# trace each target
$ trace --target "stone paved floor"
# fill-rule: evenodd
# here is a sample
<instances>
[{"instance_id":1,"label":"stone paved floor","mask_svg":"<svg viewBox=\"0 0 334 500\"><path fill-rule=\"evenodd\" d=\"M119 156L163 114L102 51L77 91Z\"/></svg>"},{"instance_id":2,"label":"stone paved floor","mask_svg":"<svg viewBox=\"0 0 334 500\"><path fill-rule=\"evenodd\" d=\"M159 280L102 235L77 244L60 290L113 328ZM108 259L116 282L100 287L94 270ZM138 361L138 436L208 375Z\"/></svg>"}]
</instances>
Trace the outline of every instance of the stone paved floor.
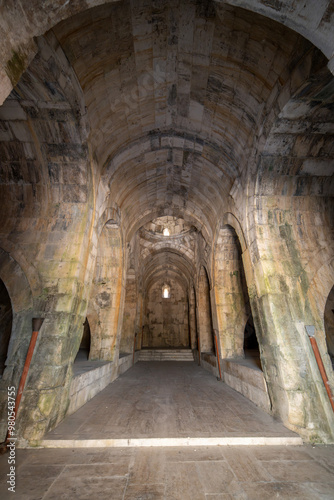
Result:
<instances>
[{"instance_id":1,"label":"stone paved floor","mask_svg":"<svg viewBox=\"0 0 334 500\"><path fill-rule=\"evenodd\" d=\"M5 500L9 499L24 500L74 500L131 500L225 500L229 499L246 500L298 499L305 500L325 500L334 499L334 447L305 445L296 447L266 446L239 447L159 448L57 449L17 450L18 467L16 477L16 494L7 491L5 476L8 472L7 455L0 456L0 499Z\"/></svg>"},{"instance_id":2,"label":"stone paved floor","mask_svg":"<svg viewBox=\"0 0 334 500\"><path fill-rule=\"evenodd\" d=\"M47 435L45 439L77 439L165 437L184 437L283 436L296 436L279 422L258 408L254 404L201 368L196 363L186 362L140 362L116 380L75 413L67 418L53 431Z\"/></svg>"},{"instance_id":3,"label":"stone paved floor","mask_svg":"<svg viewBox=\"0 0 334 500\"><path fill-rule=\"evenodd\" d=\"M16 449L16 494L7 491L6 476L9 470L8 455L0 456L0 499L33 500L89 499L102 500L156 500L211 500L234 499L246 500L297 499L334 499L334 446L243 446L130 448ZM217 432L234 435L250 434L287 435L293 434L241 396L192 363L151 363L138 364L109 386L84 407L66 420L48 437L72 437L75 432L77 440L115 433L134 436L169 435L188 435L215 436Z\"/></svg>"}]
</instances>

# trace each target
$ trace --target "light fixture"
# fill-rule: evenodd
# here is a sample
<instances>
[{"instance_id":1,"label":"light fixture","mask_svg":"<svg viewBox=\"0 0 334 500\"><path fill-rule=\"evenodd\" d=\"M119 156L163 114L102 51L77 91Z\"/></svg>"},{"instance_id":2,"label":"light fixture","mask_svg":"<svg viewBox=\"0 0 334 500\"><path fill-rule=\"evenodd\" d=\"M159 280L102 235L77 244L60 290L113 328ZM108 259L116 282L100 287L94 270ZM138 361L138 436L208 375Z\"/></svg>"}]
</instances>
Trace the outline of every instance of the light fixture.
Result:
<instances>
[{"instance_id":1,"label":"light fixture","mask_svg":"<svg viewBox=\"0 0 334 500\"><path fill-rule=\"evenodd\" d=\"M163 233L164 236L169 236L170 234L169 229L168 228L164 228Z\"/></svg>"}]
</instances>

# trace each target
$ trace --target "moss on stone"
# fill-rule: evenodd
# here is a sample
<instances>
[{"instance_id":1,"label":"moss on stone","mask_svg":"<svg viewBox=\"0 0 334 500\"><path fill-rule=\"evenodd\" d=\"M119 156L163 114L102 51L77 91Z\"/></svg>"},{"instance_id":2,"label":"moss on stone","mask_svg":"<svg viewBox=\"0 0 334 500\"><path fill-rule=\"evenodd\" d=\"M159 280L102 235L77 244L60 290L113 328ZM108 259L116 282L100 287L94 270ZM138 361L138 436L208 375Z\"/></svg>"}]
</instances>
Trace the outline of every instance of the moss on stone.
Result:
<instances>
[{"instance_id":1,"label":"moss on stone","mask_svg":"<svg viewBox=\"0 0 334 500\"><path fill-rule=\"evenodd\" d=\"M43 415L48 416L49 416L52 410L54 405L55 395L54 393L46 392L48 393L43 393L41 394L39 399L38 404L39 409Z\"/></svg>"},{"instance_id":2,"label":"moss on stone","mask_svg":"<svg viewBox=\"0 0 334 500\"><path fill-rule=\"evenodd\" d=\"M309 442L313 444L322 444L324 443L324 439L317 434L318 433L314 433L309 436Z\"/></svg>"},{"instance_id":3,"label":"moss on stone","mask_svg":"<svg viewBox=\"0 0 334 500\"><path fill-rule=\"evenodd\" d=\"M17 52L13 50L11 59L7 62L6 68L6 72L13 86L15 86L19 80L22 74L26 68L26 59L24 55L19 51Z\"/></svg>"}]
</instances>

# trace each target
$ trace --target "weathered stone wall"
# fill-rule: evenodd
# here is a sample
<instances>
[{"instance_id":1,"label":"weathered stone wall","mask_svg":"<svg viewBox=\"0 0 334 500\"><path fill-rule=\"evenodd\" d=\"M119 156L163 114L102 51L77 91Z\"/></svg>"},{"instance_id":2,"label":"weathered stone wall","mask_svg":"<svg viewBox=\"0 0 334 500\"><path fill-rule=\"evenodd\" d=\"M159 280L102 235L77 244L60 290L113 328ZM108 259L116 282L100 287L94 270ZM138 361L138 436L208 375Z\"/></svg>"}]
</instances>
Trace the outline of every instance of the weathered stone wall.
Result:
<instances>
[{"instance_id":1,"label":"weathered stone wall","mask_svg":"<svg viewBox=\"0 0 334 500\"><path fill-rule=\"evenodd\" d=\"M124 310L121 339L120 348L120 353L132 353L134 348L134 343L135 333L139 334L139 329L136 324L137 318L138 296L136 276L135 277L134 271L130 270L127 273L126 283L125 300Z\"/></svg>"},{"instance_id":2,"label":"weathered stone wall","mask_svg":"<svg viewBox=\"0 0 334 500\"><path fill-rule=\"evenodd\" d=\"M217 312L219 338L222 358L244 357L243 345L244 343L244 332L247 320L250 314L250 309L248 295L246 288L242 261L241 258L241 250L235 230L230 226L224 226L219 232L214 254L215 274L215 297Z\"/></svg>"},{"instance_id":3,"label":"weathered stone wall","mask_svg":"<svg viewBox=\"0 0 334 500\"><path fill-rule=\"evenodd\" d=\"M162 298L162 292L164 281L160 280L150 288L147 294L146 305L147 328L143 340L143 347L156 348L166 348L189 347L188 307L187 297L183 288L175 281L170 282L170 298Z\"/></svg>"},{"instance_id":4,"label":"weathered stone wall","mask_svg":"<svg viewBox=\"0 0 334 500\"><path fill-rule=\"evenodd\" d=\"M51 35L48 40L40 40L40 52L16 90L1 109L2 128L1 159L1 196L6 209L1 215L0 247L11 252L12 257L22 266L32 289L34 314L45 318L42 335L43 339L38 345L34 357L34 366L27 383L18 422L25 437L37 435L63 417L67 406L67 392L71 376L70 366L78 349L85 316L81 306L85 296L84 282L85 270L84 260L92 213L89 209L91 179L85 142L86 131L80 118L81 106L81 91L64 55L57 47L57 43ZM24 332L16 330L9 355L8 367L1 382L5 385L17 385L31 335L31 312L30 321ZM7 276L3 282L9 286ZM21 282L22 291L26 285Z\"/></svg>"},{"instance_id":5,"label":"weathered stone wall","mask_svg":"<svg viewBox=\"0 0 334 500\"><path fill-rule=\"evenodd\" d=\"M207 274L205 268L201 266L199 278L197 298L198 302L197 307L197 319L200 343L200 348L201 352L212 352L215 350L213 336L212 316L210 298L210 287Z\"/></svg>"},{"instance_id":6,"label":"weathered stone wall","mask_svg":"<svg viewBox=\"0 0 334 500\"><path fill-rule=\"evenodd\" d=\"M188 296L189 320L190 335L191 341L191 347L194 351L194 349L198 349L198 332L197 328L196 309L196 299L194 287L192 285L189 287Z\"/></svg>"},{"instance_id":7,"label":"weathered stone wall","mask_svg":"<svg viewBox=\"0 0 334 500\"><path fill-rule=\"evenodd\" d=\"M323 384L318 379L319 374L304 325L315 325L316 337L330 383L333 384L333 371L326 347L323 318L326 299L334 281L332 263L334 254L333 235L333 127L328 94L319 92L319 81L330 82L332 78L327 71L321 68L321 61L309 52L298 64L289 83L274 107L280 108L280 113L271 128L257 161L257 181L255 185L254 199L250 201L248 222L250 230L247 236L250 246L247 253L248 273L252 307L256 312L255 324L259 336L262 360L275 413L279 414L288 426L316 440L332 433L333 417ZM314 71L312 78L307 80L310 71ZM325 127L327 131L325 136L320 133ZM254 287L252 283L252 272L254 276Z\"/></svg>"},{"instance_id":8,"label":"weathered stone wall","mask_svg":"<svg viewBox=\"0 0 334 500\"><path fill-rule=\"evenodd\" d=\"M98 242L98 247L91 296L88 306L87 315L91 330L91 339L90 359L94 359L113 360L115 355L116 341L120 317L120 304L122 291L123 263L123 254L121 234L118 228L108 227L108 222L103 229Z\"/></svg>"},{"instance_id":9,"label":"weathered stone wall","mask_svg":"<svg viewBox=\"0 0 334 500\"><path fill-rule=\"evenodd\" d=\"M255 323L260 334L259 338L262 354L262 362L266 375L274 410L292 427L300 431L307 427L311 433L314 426L318 429L314 434L313 439L322 439L323 434L328 432L332 415L326 416L326 409L320 417L319 412L324 388L318 387L312 377L310 365L315 363L313 353L305 352L306 332L304 328L298 329L298 321L304 325L316 323L308 301L309 278L303 265L302 250L303 245L307 247L307 243L301 236L302 228L298 226L300 211L289 208L285 200L276 197L274 214L270 199L261 199L261 215L262 221L265 213L269 216L269 221L263 224L258 224L258 231L263 235L256 240L260 256L258 263L254 263L255 285L252 298L257 301L257 317ZM312 392L312 399L307 395ZM305 229L309 224L303 224ZM295 237L298 231L300 237Z\"/></svg>"}]
</instances>

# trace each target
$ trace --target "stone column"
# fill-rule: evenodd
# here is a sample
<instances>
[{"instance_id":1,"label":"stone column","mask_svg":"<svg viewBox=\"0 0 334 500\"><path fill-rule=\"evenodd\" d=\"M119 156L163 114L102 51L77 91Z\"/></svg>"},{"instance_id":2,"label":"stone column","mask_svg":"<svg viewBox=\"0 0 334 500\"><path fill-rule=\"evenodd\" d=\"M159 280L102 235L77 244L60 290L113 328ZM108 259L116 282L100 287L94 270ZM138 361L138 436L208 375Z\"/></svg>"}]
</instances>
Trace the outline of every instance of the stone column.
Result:
<instances>
[{"instance_id":1,"label":"stone column","mask_svg":"<svg viewBox=\"0 0 334 500\"><path fill-rule=\"evenodd\" d=\"M231 358L244 357L243 343L244 341L244 331L249 313L249 309L247 293L244 276L240 247L237 236L233 228L229 226L225 226L219 233L215 253L215 298L217 313L217 319L221 353L223 358Z\"/></svg>"},{"instance_id":2,"label":"stone column","mask_svg":"<svg viewBox=\"0 0 334 500\"><path fill-rule=\"evenodd\" d=\"M128 354L133 352L134 338L136 328L137 310L137 303L138 299L137 294L137 284L136 280L135 271L130 269L127 273L126 281L125 300L122 330L121 334L120 351L122 353L128 353Z\"/></svg>"},{"instance_id":3,"label":"stone column","mask_svg":"<svg viewBox=\"0 0 334 500\"><path fill-rule=\"evenodd\" d=\"M309 286L309 278L302 255L310 241L301 239L304 229L295 224L299 214L290 208L286 198L272 197L267 196L257 200L257 209L255 213L256 227L256 234L251 243L250 250L245 252L243 256L246 273L251 283L253 272L254 279L249 291L255 325L257 330L263 368L268 385L273 413L281 418L284 424L301 434L305 439L315 441L334 439L334 419L324 387L319 378L319 374L305 328L306 324L315 324L316 319L313 317L307 297Z\"/></svg>"},{"instance_id":4,"label":"stone column","mask_svg":"<svg viewBox=\"0 0 334 500\"><path fill-rule=\"evenodd\" d=\"M201 352L214 352L212 324L209 283L206 272L203 266L202 266L199 279L198 294L198 325L200 342L200 346Z\"/></svg>"},{"instance_id":5,"label":"stone column","mask_svg":"<svg viewBox=\"0 0 334 500\"><path fill-rule=\"evenodd\" d=\"M196 313L196 309L195 294L193 286L192 285L189 289L189 323L190 333L191 349L197 349L197 334Z\"/></svg>"}]
</instances>

